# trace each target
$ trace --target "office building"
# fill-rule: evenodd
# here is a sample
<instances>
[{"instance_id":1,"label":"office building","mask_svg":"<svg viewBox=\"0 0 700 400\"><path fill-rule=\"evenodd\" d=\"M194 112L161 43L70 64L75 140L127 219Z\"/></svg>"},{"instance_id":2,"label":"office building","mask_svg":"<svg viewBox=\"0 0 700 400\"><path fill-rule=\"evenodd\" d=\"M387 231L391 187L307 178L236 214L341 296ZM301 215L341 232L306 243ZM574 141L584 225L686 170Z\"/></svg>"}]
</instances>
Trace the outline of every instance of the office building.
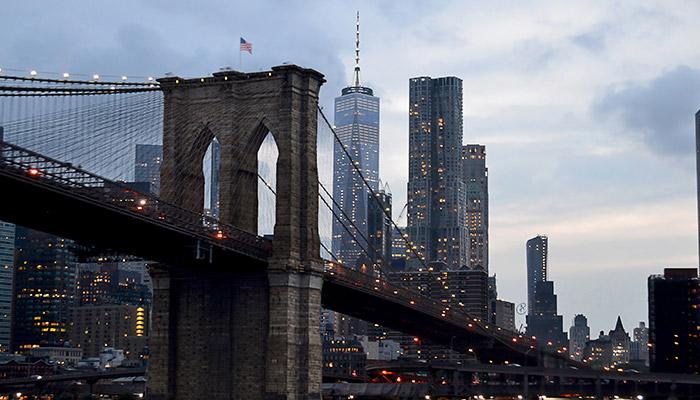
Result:
<instances>
[{"instance_id":1,"label":"office building","mask_svg":"<svg viewBox=\"0 0 700 400\"><path fill-rule=\"evenodd\" d=\"M534 314L534 306L536 295L536 290L538 282L543 282L547 280L548 248L548 237L543 235L539 235L527 241L526 246L527 274L528 306L528 315Z\"/></svg>"},{"instance_id":2,"label":"office building","mask_svg":"<svg viewBox=\"0 0 700 400\"><path fill-rule=\"evenodd\" d=\"M568 348L569 342L566 334L563 330L563 317L557 314L557 297L554 293L553 281L545 281L543 282L538 282L535 293L535 300L533 304L533 313L527 315L527 332L529 336L534 336L542 343L549 347L564 350Z\"/></svg>"},{"instance_id":3,"label":"office building","mask_svg":"<svg viewBox=\"0 0 700 400\"><path fill-rule=\"evenodd\" d=\"M569 328L569 350L571 358L577 361L582 361L585 346L590 340L590 329L587 323L587 319L583 314L579 314L574 317L573 325Z\"/></svg>"},{"instance_id":4,"label":"office building","mask_svg":"<svg viewBox=\"0 0 700 400\"><path fill-rule=\"evenodd\" d=\"M488 276L484 270L480 268L470 269L466 267L454 270L449 269L444 262L431 262L427 268L420 268L416 270L408 270L397 274L405 286L423 295L443 303L448 303L463 310L473 317L483 321L489 321L488 296Z\"/></svg>"},{"instance_id":5,"label":"office building","mask_svg":"<svg viewBox=\"0 0 700 400\"><path fill-rule=\"evenodd\" d=\"M515 304L511 302L498 298L497 287L497 281L495 273L493 276L489 276L487 281L488 313L489 317L488 322L489 322L507 330L515 331Z\"/></svg>"},{"instance_id":6,"label":"office building","mask_svg":"<svg viewBox=\"0 0 700 400\"><path fill-rule=\"evenodd\" d=\"M624 329L620 316L618 316L615 329L609 332L609 336L611 344L611 367L629 363L630 359L630 345L631 341L629 335Z\"/></svg>"},{"instance_id":7,"label":"office building","mask_svg":"<svg viewBox=\"0 0 700 400\"><path fill-rule=\"evenodd\" d=\"M609 368L612 363L612 347L610 337L604 334L604 331L600 331L598 339L590 340L584 348L583 357L583 362L591 368L600 369Z\"/></svg>"},{"instance_id":8,"label":"office building","mask_svg":"<svg viewBox=\"0 0 700 400\"><path fill-rule=\"evenodd\" d=\"M0 221L0 352L6 352L10 350L11 328L12 304L12 295L14 267L15 233L15 225Z\"/></svg>"},{"instance_id":9,"label":"office building","mask_svg":"<svg viewBox=\"0 0 700 400\"><path fill-rule=\"evenodd\" d=\"M650 364L651 372L694 374L700 373L700 338L698 338L698 326L700 326L700 283L697 268L664 268L664 275L651 275L648 280Z\"/></svg>"},{"instance_id":10,"label":"office building","mask_svg":"<svg viewBox=\"0 0 700 400\"><path fill-rule=\"evenodd\" d=\"M72 241L41 232L17 226L16 232L15 287L14 292L15 304L13 318L12 347L14 351L26 352L33 347L52 345L61 345L68 340L68 334L70 310L74 303L76 284L76 258L71 248Z\"/></svg>"},{"instance_id":11,"label":"office building","mask_svg":"<svg viewBox=\"0 0 700 400\"><path fill-rule=\"evenodd\" d=\"M466 209L468 244L468 265L472 267L481 266L488 274L488 170L486 166L486 146L475 144L469 144L462 147L463 173L463 179L466 186Z\"/></svg>"},{"instance_id":12,"label":"office building","mask_svg":"<svg viewBox=\"0 0 700 400\"><path fill-rule=\"evenodd\" d=\"M497 326L511 331L515 331L515 304L511 302L499 298L495 298L491 303L491 322Z\"/></svg>"},{"instance_id":13,"label":"office building","mask_svg":"<svg viewBox=\"0 0 700 400\"><path fill-rule=\"evenodd\" d=\"M649 342L648 329L643 321L639 321L639 326L633 329L633 333L632 342L630 346L630 361L638 364L648 366L649 362L649 348L648 346Z\"/></svg>"},{"instance_id":14,"label":"office building","mask_svg":"<svg viewBox=\"0 0 700 400\"><path fill-rule=\"evenodd\" d=\"M118 304L127 304L144 306L150 305L152 297L152 288L149 277L146 271L146 263L142 261L104 261L93 263L84 263L78 264L77 273L76 305L82 306L87 305Z\"/></svg>"},{"instance_id":15,"label":"office building","mask_svg":"<svg viewBox=\"0 0 700 400\"><path fill-rule=\"evenodd\" d=\"M407 231L414 252L408 254L407 269L418 269L428 262L437 261L446 263L449 269L455 270L467 265L466 192L462 170L462 80L456 77L416 77L409 80L409 165Z\"/></svg>"},{"instance_id":16,"label":"office building","mask_svg":"<svg viewBox=\"0 0 700 400\"><path fill-rule=\"evenodd\" d=\"M407 257L407 247L408 235L406 232L406 227L400 227L399 225L398 229L392 229L392 251L391 255L392 259L391 264L393 271L404 271Z\"/></svg>"},{"instance_id":17,"label":"office building","mask_svg":"<svg viewBox=\"0 0 700 400\"><path fill-rule=\"evenodd\" d=\"M322 337L322 355L323 365L322 370L324 375L353 380L362 379L366 376L366 371L367 357L359 340L355 338L340 339L336 339L328 337Z\"/></svg>"},{"instance_id":18,"label":"office building","mask_svg":"<svg viewBox=\"0 0 700 400\"><path fill-rule=\"evenodd\" d=\"M160 167L162 159L162 155L163 149L162 145L157 145L137 144L135 152L135 182L150 182L155 189L155 194L159 194L160 182Z\"/></svg>"},{"instance_id":19,"label":"office building","mask_svg":"<svg viewBox=\"0 0 700 400\"><path fill-rule=\"evenodd\" d=\"M334 219L332 231L332 250L336 257L345 265L353 267L368 245L362 237L367 235L367 197L370 193L362 178L366 179L373 192L379 189L379 112L380 98L373 96L373 89L362 85L360 81L359 52L359 12L358 14L356 52L356 61L353 84L342 89L341 96L335 98L335 110L334 119L335 131L342 145L336 141L334 145L333 196L335 203L334 214L340 216L340 221ZM347 226L349 233L343 226Z\"/></svg>"},{"instance_id":20,"label":"office building","mask_svg":"<svg viewBox=\"0 0 700 400\"><path fill-rule=\"evenodd\" d=\"M387 265L391 266L392 252L392 222L390 218L392 209L392 197L387 185L373 195L369 194L367 198L367 221L369 246L369 250L371 257L371 261L381 266Z\"/></svg>"},{"instance_id":21,"label":"office building","mask_svg":"<svg viewBox=\"0 0 700 400\"><path fill-rule=\"evenodd\" d=\"M102 350L108 347L124 350L128 358L137 358L143 349L148 345L149 327L149 308L145 306L121 304L104 304L102 305L90 305L74 307L71 310L71 319L70 340L73 345L81 349L84 357L99 357Z\"/></svg>"}]
</instances>

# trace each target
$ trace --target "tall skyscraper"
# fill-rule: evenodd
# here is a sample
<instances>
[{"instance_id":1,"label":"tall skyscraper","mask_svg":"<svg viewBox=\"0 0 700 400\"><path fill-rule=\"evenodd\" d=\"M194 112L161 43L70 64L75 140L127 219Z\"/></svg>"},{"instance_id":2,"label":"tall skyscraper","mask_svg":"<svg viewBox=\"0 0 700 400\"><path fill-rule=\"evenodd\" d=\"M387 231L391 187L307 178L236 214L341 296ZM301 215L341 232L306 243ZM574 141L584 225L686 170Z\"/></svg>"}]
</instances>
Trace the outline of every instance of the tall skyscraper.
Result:
<instances>
[{"instance_id":1,"label":"tall skyscraper","mask_svg":"<svg viewBox=\"0 0 700 400\"><path fill-rule=\"evenodd\" d=\"M160 168L162 157L162 145L158 145L136 144L135 157L135 182L150 182L154 187L155 194L159 194L160 182Z\"/></svg>"},{"instance_id":2,"label":"tall skyscraper","mask_svg":"<svg viewBox=\"0 0 700 400\"><path fill-rule=\"evenodd\" d=\"M539 235L527 241L526 247L527 267L528 312L531 316L534 312L534 304L535 302L537 283L547 281L548 247L548 237L543 235Z\"/></svg>"},{"instance_id":3,"label":"tall skyscraper","mask_svg":"<svg viewBox=\"0 0 700 400\"><path fill-rule=\"evenodd\" d=\"M15 225L0 221L0 352L10 351L11 328L12 306L12 295L13 283L15 235Z\"/></svg>"},{"instance_id":4,"label":"tall skyscraper","mask_svg":"<svg viewBox=\"0 0 700 400\"><path fill-rule=\"evenodd\" d=\"M72 241L41 232L18 226L16 230L15 291L15 305L13 317L12 348L16 351L27 352L30 348L42 345L60 345L69 340L70 309L74 303L76 284L76 259L71 247Z\"/></svg>"},{"instance_id":5,"label":"tall skyscraper","mask_svg":"<svg viewBox=\"0 0 700 400\"><path fill-rule=\"evenodd\" d=\"M468 265L473 268L480 265L488 274L488 170L486 166L486 146L475 144L469 144L462 147L463 173L463 179L466 186L466 208L468 244Z\"/></svg>"},{"instance_id":6,"label":"tall skyscraper","mask_svg":"<svg viewBox=\"0 0 700 400\"><path fill-rule=\"evenodd\" d=\"M458 269L468 264L467 250L466 207L466 192L462 170L462 80L456 77L444 77L433 79L429 77L416 77L409 80L409 171L408 194L408 221L407 228L410 242L419 259L411 252L407 261L407 269L416 269L423 265L420 258L427 262L438 261L446 263L450 269Z\"/></svg>"},{"instance_id":7,"label":"tall skyscraper","mask_svg":"<svg viewBox=\"0 0 700 400\"><path fill-rule=\"evenodd\" d=\"M574 319L573 324L569 330L569 347L571 358L582 362L585 345L590 341L590 329L587 323L587 318L581 314L577 314Z\"/></svg>"},{"instance_id":8,"label":"tall skyscraper","mask_svg":"<svg viewBox=\"0 0 700 400\"><path fill-rule=\"evenodd\" d=\"M341 96L335 98L335 113L334 117L335 131L343 146L336 142L334 148L334 180L333 197L338 206L334 208L334 213L341 216L341 221L334 220L333 229L332 251L343 264L353 267L362 252L362 248L368 249L368 244L361 239L362 235L367 236L367 197L369 193L357 170L359 170L374 191L378 191L379 149L379 98L374 96L372 89L361 85L360 80L359 53L359 12L357 18L356 59L353 84L342 89ZM348 158L348 153L354 162L354 166ZM346 225L350 233L342 226Z\"/></svg>"},{"instance_id":9,"label":"tall skyscraper","mask_svg":"<svg viewBox=\"0 0 700 400\"><path fill-rule=\"evenodd\" d=\"M650 368L652 372L695 374L700 373L700 338L698 338L698 326L700 326L700 283L697 268L664 268L664 275L651 275L648 279L648 304L649 318Z\"/></svg>"}]
</instances>

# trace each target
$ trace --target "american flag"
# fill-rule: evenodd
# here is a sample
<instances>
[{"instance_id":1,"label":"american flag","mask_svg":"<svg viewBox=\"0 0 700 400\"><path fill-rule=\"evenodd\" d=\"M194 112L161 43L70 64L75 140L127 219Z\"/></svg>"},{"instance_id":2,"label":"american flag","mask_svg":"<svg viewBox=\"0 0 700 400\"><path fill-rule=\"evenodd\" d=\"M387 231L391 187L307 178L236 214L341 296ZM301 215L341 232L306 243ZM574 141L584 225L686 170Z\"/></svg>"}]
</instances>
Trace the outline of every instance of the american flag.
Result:
<instances>
[{"instance_id":1,"label":"american flag","mask_svg":"<svg viewBox=\"0 0 700 400\"><path fill-rule=\"evenodd\" d=\"M251 55L252 53L252 44L248 42L241 37L240 40L240 51L248 51Z\"/></svg>"}]
</instances>

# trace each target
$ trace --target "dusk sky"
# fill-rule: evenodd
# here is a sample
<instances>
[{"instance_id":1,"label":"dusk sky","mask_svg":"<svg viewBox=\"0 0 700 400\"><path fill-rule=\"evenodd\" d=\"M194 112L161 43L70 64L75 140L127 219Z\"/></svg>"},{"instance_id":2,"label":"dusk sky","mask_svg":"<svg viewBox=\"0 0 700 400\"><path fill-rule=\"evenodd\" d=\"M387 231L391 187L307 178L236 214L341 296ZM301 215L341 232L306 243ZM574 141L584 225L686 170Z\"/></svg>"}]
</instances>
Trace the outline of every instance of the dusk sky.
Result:
<instances>
[{"instance_id":1,"label":"dusk sky","mask_svg":"<svg viewBox=\"0 0 700 400\"><path fill-rule=\"evenodd\" d=\"M526 302L525 242L538 234L547 234L550 244L550 272L567 332L576 313L587 315L593 338L601 330L612 330L619 314L628 332L641 321L647 321L647 276L662 273L664 267L698 267L694 115L700 107L700 3L692 1L409 1L166 1L160 0L111 2L42 0L30 2L0 1L1 66L3 73L25 75L33 68L48 77L60 73L163 77L168 71L182 77L205 77L227 65L238 70L240 36L253 44L253 54L242 53L242 70L259 71L287 62L320 71L328 79L321 92L321 106L330 111L342 87L351 83L354 62L355 12L360 9L362 84L372 87L381 100L380 178L392 188L395 217L405 202L408 167L408 79L419 76L457 76L464 81L464 143L486 144L490 194L490 272L497 274L499 297L517 303ZM516 316L516 327L525 322L523 316Z\"/></svg>"}]
</instances>

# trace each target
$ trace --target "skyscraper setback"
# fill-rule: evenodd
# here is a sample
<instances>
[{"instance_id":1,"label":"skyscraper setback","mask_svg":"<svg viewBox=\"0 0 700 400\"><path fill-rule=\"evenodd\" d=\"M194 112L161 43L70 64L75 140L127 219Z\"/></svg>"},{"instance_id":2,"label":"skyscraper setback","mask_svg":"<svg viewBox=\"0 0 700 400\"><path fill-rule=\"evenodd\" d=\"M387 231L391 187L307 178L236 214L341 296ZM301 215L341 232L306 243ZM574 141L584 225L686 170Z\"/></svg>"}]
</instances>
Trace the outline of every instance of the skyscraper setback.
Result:
<instances>
[{"instance_id":1,"label":"skyscraper setback","mask_svg":"<svg viewBox=\"0 0 700 400\"><path fill-rule=\"evenodd\" d=\"M457 269L467 265L466 189L462 170L462 80L456 77L443 77L439 78L417 77L409 80L409 171L408 194L408 234L415 253L410 251L406 269L415 269L423 265L421 260L446 262L449 269Z\"/></svg>"},{"instance_id":2,"label":"skyscraper setback","mask_svg":"<svg viewBox=\"0 0 700 400\"><path fill-rule=\"evenodd\" d=\"M335 220L333 224L333 232L332 251L341 262L352 267L362 252L362 248L369 249L368 243L361 240L362 236L367 237L367 202L369 191L362 180L360 173L367 180L374 191L378 191L379 149L379 98L374 96L372 89L361 85L360 80L359 53L359 12L357 21L356 60L353 84L342 89L341 96L335 98L335 113L334 117L335 131L342 144L336 142L334 148L334 178L333 199L338 204L334 208L334 213L341 216L341 221ZM349 162L348 153L354 163ZM347 225L348 232L342 225Z\"/></svg>"}]
</instances>

